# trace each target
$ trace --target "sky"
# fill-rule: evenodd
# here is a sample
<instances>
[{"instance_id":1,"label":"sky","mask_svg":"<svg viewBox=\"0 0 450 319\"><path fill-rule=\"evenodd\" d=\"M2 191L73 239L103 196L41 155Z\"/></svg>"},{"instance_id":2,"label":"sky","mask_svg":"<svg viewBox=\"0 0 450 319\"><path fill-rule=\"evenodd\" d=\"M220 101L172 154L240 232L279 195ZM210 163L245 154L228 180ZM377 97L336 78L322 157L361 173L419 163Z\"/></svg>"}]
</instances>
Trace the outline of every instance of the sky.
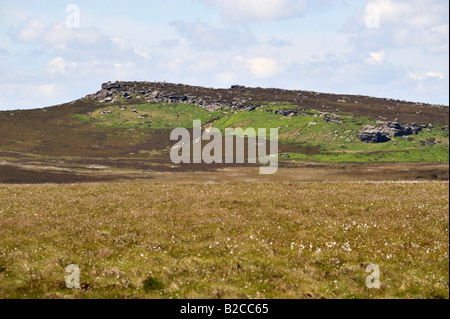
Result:
<instances>
[{"instance_id":1,"label":"sky","mask_svg":"<svg viewBox=\"0 0 450 319\"><path fill-rule=\"evenodd\" d=\"M250 86L305 90L332 93L365 95L428 103L449 105L449 0L195 0L137 1L98 0L94 1L28 0L17 1L0 0L0 110L26 109L50 106L71 101L100 90L102 83L110 81L163 81L208 87L225 88L235 84Z\"/></svg>"}]
</instances>

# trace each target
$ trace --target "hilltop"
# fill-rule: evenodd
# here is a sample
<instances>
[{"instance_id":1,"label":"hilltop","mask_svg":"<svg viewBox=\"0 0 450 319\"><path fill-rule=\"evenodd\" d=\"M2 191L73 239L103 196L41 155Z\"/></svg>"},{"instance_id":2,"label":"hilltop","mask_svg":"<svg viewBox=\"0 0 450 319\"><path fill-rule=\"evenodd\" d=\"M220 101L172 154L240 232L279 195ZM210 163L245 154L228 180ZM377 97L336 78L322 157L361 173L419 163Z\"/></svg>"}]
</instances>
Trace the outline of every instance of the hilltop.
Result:
<instances>
[{"instance_id":1,"label":"hilltop","mask_svg":"<svg viewBox=\"0 0 450 319\"><path fill-rule=\"evenodd\" d=\"M103 103L111 103L132 104L141 102L178 103L193 104L211 111L226 109L250 111L267 103L286 103L309 110L321 110L327 112L348 112L355 116L368 116L375 119L396 122L408 123L448 125L449 106L437 105L384 98L378 98L356 95L339 95L297 90L287 90L272 88L254 88L238 85L234 85L227 89L218 89L161 82L109 82L102 85L102 89L96 93L88 96L83 99Z\"/></svg>"}]
</instances>

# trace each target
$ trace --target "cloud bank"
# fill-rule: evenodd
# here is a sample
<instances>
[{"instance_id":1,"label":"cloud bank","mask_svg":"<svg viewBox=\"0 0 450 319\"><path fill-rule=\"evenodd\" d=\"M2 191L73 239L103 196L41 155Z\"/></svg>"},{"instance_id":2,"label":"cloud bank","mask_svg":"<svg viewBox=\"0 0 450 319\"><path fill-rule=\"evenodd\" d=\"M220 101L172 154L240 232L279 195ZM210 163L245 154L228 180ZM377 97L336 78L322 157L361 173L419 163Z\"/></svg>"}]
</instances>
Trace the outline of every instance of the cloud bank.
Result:
<instances>
[{"instance_id":1,"label":"cloud bank","mask_svg":"<svg viewBox=\"0 0 450 319\"><path fill-rule=\"evenodd\" d=\"M127 6L117 3L112 7L105 7L109 2L101 0L80 6L81 28L69 28L65 22L66 18L65 6L54 6L43 9L34 2L29 3L29 12L21 11L14 1L6 0L0 6L9 6L14 14L0 17L0 74L0 109L39 107L65 102L96 91L102 82L124 80L166 81L218 87L227 87L232 84L370 95L444 104L448 104L449 64L448 2L437 0L373 0L356 2L340 1L282 0L197 0L190 2L175 0L169 3L147 4L138 12L130 13ZM9 11L0 9L0 15ZM148 12L155 14L150 18Z\"/></svg>"}]
</instances>

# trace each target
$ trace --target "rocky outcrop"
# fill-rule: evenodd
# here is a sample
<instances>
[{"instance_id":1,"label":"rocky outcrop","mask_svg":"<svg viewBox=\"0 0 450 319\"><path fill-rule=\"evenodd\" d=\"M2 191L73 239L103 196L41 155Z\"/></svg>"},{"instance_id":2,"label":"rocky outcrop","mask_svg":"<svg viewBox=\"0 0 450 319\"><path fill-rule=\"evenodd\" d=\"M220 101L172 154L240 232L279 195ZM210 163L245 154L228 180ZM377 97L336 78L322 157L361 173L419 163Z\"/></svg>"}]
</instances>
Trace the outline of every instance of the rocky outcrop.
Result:
<instances>
[{"instance_id":1,"label":"rocky outcrop","mask_svg":"<svg viewBox=\"0 0 450 319\"><path fill-rule=\"evenodd\" d=\"M209 111L214 111L222 109L242 110L251 111L258 107L244 99L239 97L235 97L232 102L227 102L223 100L205 96L199 96L192 94L184 94L182 95L171 92L165 92L160 89L148 87L150 88L144 90L138 89L132 84L120 82L110 82L102 84L102 89L95 94L90 96L102 103L116 102L116 96L128 100L138 99L150 103L150 102L163 103L175 103L192 104L204 108ZM245 86L234 85L231 89L234 90L240 90L245 89ZM159 87L162 83L157 83ZM179 86L184 86L180 84Z\"/></svg>"},{"instance_id":2,"label":"rocky outcrop","mask_svg":"<svg viewBox=\"0 0 450 319\"><path fill-rule=\"evenodd\" d=\"M302 108L301 114L296 112L295 116L302 116L304 111L320 111L332 114L351 114L358 117L365 117L387 121L406 123L418 122L421 124L448 125L448 105L434 105L389 99L383 99L357 95L342 95L322 93L302 90L287 90L276 88L268 88L248 87L240 85L234 85L229 88L214 88L163 82L152 82L144 81L116 82L103 83L101 90L95 94L91 94L81 99L104 103L112 103L122 105L137 103L141 104L152 103L159 103L163 101L191 104L214 110L223 109L227 111L236 111L254 107L258 108L261 104L268 104L288 103ZM334 123L340 123L339 119L333 116L324 117L325 122ZM298 110L295 106L293 109Z\"/></svg>"},{"instance_id":3,"label":"rocky outcrop","mask_svg":"<svg viewBox=\"0 0 450 319\"><path fill-rule=\"evenodd\" d=\"M381 130L380 128L373 126L366 126L362 131L360 134L360 140L365 143L382 143L389 142L391 139L389 135Z\"/></svg>"},{"instance_id":4,"label":"rocky outcrop","mask_svg":"<svg viewBox=\"0 0 450 319\"><path fill-rule=\"evenodd\" d=\"M388 142L394 137L407 136L420 133L427 126L417 124L413 124L403 125L397 122L377 122L377 126L369 125L365 127L360 133L360 141L367 143L383 143Z\"/></svg>"},{"instance_id":5,"label":"rocky outcrop","mask_svg":"<svg viewBox=\"0 0 450 319\"><path fill-rule=\"evenodd\" d=\"M377 122L377 124L381 125L381 127L382 131L393 137L403 136L407 136L420 133L426 126L419 125L417 124L403 125L397 122Z\"/></svg>"}]
</instances>

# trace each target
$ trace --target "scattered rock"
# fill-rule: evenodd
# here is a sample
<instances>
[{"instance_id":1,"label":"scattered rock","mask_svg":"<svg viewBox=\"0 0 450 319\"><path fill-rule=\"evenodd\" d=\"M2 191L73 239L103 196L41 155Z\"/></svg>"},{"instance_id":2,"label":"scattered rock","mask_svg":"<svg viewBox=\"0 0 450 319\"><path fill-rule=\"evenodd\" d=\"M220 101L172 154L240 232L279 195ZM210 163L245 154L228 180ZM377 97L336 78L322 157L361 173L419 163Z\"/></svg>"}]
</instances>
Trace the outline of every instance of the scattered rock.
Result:
<instances>
[{"instance_id":1,"label":"scattered rock","mask_svg":"<svg viewBox=\"0 0 450 319\"><path fill-rule=\"evenodd\" d=\"M254 111L256 108L256 106L252 106L254 105L250 106L249 106L245 108L244 108L240 110L251 112L249 111Z\"/></svg>"},{"instance_id":2,"label":"scattered rock","mask_svg":"<svg viewBox=\"0 0 450 319\"><path fill-rule=\"evenodd\" d=\"M422 144L424 146L432 146L442 143L440 140L434 138L430 138L426 140L422 139L419 139L417 142Z\"/></svg>"},{"instance_id":3,"label":"scattered rock","mask_svg":"<svg viewBox=\"0 0 450 319\"><path fill-rule=\"evenodd\" d=\"M412 141L415 139L413 137L409 136L402 136L401 138L404 140L408 141Z\"/></svg>"},{"instance_id":4,"label":"scattered rock","mask_svg":"<svg viewBox=\"0 0 450 319\"><path fill-rule=\"evenodd\" d=\"M295 110L275 110L274 112L275 114L279 114L285 117L292 117L298 114L299 111Z\"/></svg>"},{"instance_id":5,"label":"scattered rock","mask_svg":"<svg viewBox=\"0 0 450 319\"><path fill-rule=\"evenodd\" d=\"M333 113L321 113L320 116L324 119L322 120L328 123L341 124L343 124L343 122L339 116Z\"/></svg>"},{"instance_id":6,"label":"scattered rock","mask_svg":"<svg viewBox=\"0 0 450 319\"><path fill-rule=\"evenodd\" d=\"M159 91L156 90L151 93L151 97L154 99L157 99L158 98L160 94Z\"/></svg>"}]
</instances>

